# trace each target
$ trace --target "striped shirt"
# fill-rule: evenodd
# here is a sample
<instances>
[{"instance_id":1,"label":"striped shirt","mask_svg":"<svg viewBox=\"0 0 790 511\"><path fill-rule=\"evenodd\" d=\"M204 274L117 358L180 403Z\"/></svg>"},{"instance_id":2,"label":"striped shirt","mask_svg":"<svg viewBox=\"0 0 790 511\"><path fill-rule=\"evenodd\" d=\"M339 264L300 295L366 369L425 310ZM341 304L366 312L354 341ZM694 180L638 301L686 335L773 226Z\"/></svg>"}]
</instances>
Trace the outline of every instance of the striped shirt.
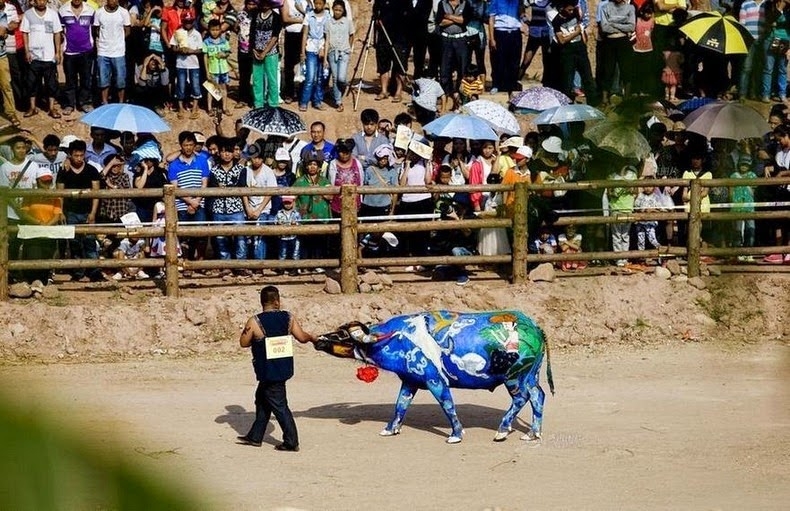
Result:
<instances>
[{"instance_id":1,"label":"striped shirt","mask_svg":"<svg viewBox=\"0 0 790 511\"><path fill-rule=\"evenodd\" d=\"M203 153L193 155L192 159L188 162L184 160L182 155L169 164L168 169L168 179L176 184L180 188L203 188L203 179L207 180L210 174L207 157ZM187 203L178 197L176 200L176 207L178 211L187 211L188 207ZM205 202L202 197L200 204L202 208Z\"/></svg>"},{"instance_id":2,"label":"striped shirt","mask_svg":"<svg viewBox=\"0 0 790 511\"><path fill-rule=\"evenodd\" d=\"M531 15L529 25L529 36L537 38L545 37L549 37L552 35L551 28L547 19L547 10L551 4L550 0L531 0L529 4L531 11Z\"/></svg>"},{"instance_id":3,"label":"striped shirt","mask_svg":"<svg viewBox=\"0 0 790 511\"><path fill-rule=\"evenodd\" d=\"M757 38L759 34L759 18L760 4L753 0L748 0L742 4L739 14L739 21L749 32L754 38Z\"/></svg>"}]
</instances>

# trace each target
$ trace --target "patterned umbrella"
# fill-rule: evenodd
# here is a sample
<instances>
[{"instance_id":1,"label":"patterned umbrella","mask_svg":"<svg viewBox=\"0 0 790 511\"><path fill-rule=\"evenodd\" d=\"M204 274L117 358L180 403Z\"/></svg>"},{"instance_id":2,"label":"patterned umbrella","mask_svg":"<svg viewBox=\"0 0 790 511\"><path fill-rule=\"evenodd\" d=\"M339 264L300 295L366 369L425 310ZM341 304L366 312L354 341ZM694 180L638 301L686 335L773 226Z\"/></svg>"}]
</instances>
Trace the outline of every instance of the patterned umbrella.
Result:
<instances>
[{"instance_id":1,"label":"patterned umbrella","mask_svg":"<svg viewBox=\"0 0 790 511\"><path fill-rule=\"evenodd\" d=\"M707 97L694 97L681 103L677 107L677 109L686 114L703 106L717 100L715 98Z\"/></svg>"},{"instance_id":2,"label":"patterned umbrella","mask_svg":"<svg viewBox=\"0 0 790 511\"><path fill-rule=\"evenodd\" d=\"M114 103L101 106L81 117L80 121L92 127L97 127L119 131L128 131L134 133L158 133L170 131L170 126L154 111L144 107L132 104Z\"/></svg>"},{"instance_id":3,"label":"patterned umbrella","mask_svg":"<svg viewBox=\"0 0 790 511\"><path fill-rule=\"evenodd\" d=\"M594 120L605 119L604 113L593 107L583 104L571 104L569 105L563 105L546 110L539 114L533 121L534 125L549 124L557 124L571 122Z\"/></svg>"},{"instance_id":4,"label":"patterned umbrella","mask_svg":"<svg viewBox=\"0 0 790 511\"><path fill-rule=\"evenodd\" d=\"M492 101L483 99L469 102L461 109L465 112L480 118L487 122L496 132L512 135L518 134L520 130L519 124L514 115L503 106Z\"/></svg>"},{"instance_id":5,"label":"patterned umbrella","mask_svg":"<svg viewBox=\"0 0 790 511\"><path fill-rule=\"evenodd\" d=\"M641 133L636 129L628 125L621 122L609 121L605 121L585 131L585 137L601 149L618 155L625 158L642 159L650 153L651 149L649 143Z\"/></svg>"},{"instance_id":6,"label":"patterned umbrella","mask_svg":"<svg viewBox=\"0 0 790 511\"><path fill-rule=\"evenodd\" d=\"M761 138L771 130L763 116L751 107L735 102L715 102L701 107L688 115L684 120L687 131L697 133L709 138L717 138L734 140L738 141L747 138Z\"/></svg>"},{"instance_id":7,"label":"patterned umbrella","mask_svg":"<svg viewBox=\"0 0 790 511\"><path fill-rule=\"evenodd\" d=\"M426 78L420 78L415 80L412 95L412 101L421 107L433 112L437 111L437 100L444 95L444 91L439 83L434 80Z\"/></svg>"},{"instance_id":8,"label":"patterned umbrella","mask_svg":"<svg viewBox=\"0 0 790 511\"><path fill-rule=\"evenodd\" d=\"M484 120L470 115L450 113L441 116L422 127L425 132L440 137L469 139L480 140L498 140L498 136L489 125Z\"/></svg>"},{"instance_id":9,"label":"patterned umbrella","mask_svg":"<svg viewBox=\"0 0 790 511\"><path fill-rule=\"evenodd\" d=\"M540 112L558 106L571 104L571 99L561 92L551 88L541 86L528 89L519 93L512 98L509 102L516 108L536 111Z\"/></svg>"},{"instance_id":10,"label":"patterned umbrella","mask_svg":"<svg viewBox=\"0 0 790 511\"><path fill-rule=\"evenodd\" d=\"M289 137L296 134L306 132L307 128L304 122L298 114L280 107L272 107L266 106L246 112L241 118L242 126L258 132L264 135L275 135L285 137Z\"/></svg>"},{"instance_id":11,"label":"patterned umbrella","mask_svg":"<svg viewBox=\"0 0 790 511\"><path fill-rule=\"evenodd\" d=\"M747 29L733 17L729 15L725 16L716 10L708 12L702 12L692 17L680 27L680 31L688 35L690 40L700 47L725 55L740 54L747 54L754 39Z\"/></svg>"}]
</instances>

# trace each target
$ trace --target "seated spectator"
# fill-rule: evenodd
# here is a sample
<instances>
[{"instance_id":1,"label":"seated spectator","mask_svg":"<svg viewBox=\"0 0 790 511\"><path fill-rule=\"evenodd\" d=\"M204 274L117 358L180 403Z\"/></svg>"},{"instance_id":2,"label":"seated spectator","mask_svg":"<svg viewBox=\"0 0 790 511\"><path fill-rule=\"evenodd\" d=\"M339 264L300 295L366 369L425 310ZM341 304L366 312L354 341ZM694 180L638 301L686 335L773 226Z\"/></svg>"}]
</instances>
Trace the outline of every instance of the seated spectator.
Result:
<instances>
[{"instance_id":1,"label":"seated spectator","mask_svg":"<svg viewBox=\"0 0 790 511\"><path fill-rule=\"evenodd\" d=\"M576 231L575 225L571 224L566 227L566 231L558 236L558 244L562 254L573 254L582 252L582 235ZM569 270L582 269L586 268L587 263L583 261L563 261L559 264L562 270Z\"/></svg>"},{"instance_id":2,"label":"seated spectator","mask_svg":"<svg viewBox=\"0 0 790 511\"><path fill-rule=\"evenodd\" d=\"M478 99L479 100L485 89L485 85L482 79L478 74L478 68L474 65L469 65L460 84L460 95L456 95L460 102L454 106L457 107Z\"/></svg>"},{"instance_id":3,"label":"seated spectator","mask_svg":"<svg viewBox=\"0 0 790 511\"><path fill-rule=\"evenodd\" d=\"M142 106L146 106L152 109L159 115L164 115L164 105L169 96L170 75L162 57L154 53L152 53L145 58L142 63L135 66L135 83L137 87L137 100Z\"/></svg>"},{"instance_id":4,"label":"seated spectator","mask_svg":"<svg viewBox=\"0 0 790 511\"><path fill-rule=\"evenodd\" d=\"M538 234L537 238L533 240L529 251L539 254L553 254L557 252L558 246L556 238L549 228L545 226L542 226Z\"/></svg>"},{"instance_id":5,"label":"seated spectator","mask_svg":"<svg viewBox=\"0 0 790 511\"><path fill-rule=\"evenodd\" d=\"M117 249L113 251L113 258L121 260L140 259L145 258L145 254L150 251L145 239L132 237L128 237L121 240ZM141 268L137 267L126 267L115 273L112 278L117 282L126 278L148 279L149 275Z\"/></svg>"}]
</instances>

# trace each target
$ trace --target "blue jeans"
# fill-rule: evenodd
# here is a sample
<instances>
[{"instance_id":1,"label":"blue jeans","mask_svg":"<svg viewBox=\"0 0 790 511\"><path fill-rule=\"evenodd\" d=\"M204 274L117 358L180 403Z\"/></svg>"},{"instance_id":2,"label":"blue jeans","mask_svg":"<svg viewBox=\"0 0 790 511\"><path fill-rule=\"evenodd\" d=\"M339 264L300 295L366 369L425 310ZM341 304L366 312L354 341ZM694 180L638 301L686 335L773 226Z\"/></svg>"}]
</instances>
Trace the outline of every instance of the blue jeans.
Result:
<instances>
[{"instance_id":1,"label":"blue jeans","mask_svg":"<svg viewBox=\"0 0 790 511\"><path fill-rule=\"evenodd\" d=\"M772 76L775 70L777 74L777 82L778 94L782 101L786 98L787 80L787 70L788 60L784 55L780 57L769 50L771 39L770 37L764 41L763 46L765 61L763 68L762 84L761 89L761 98L767 98L771 96Z\"/></svg>"},{"instance_id":2,"label":"blue jeans","mask_svg":"<svg viewBox=\"0 0 790 511\"><path fill-rule=\"evenodd\" d=\"M215 236L215 242L218 255L221 260L227 260L231 259L231 245L234 246L236 260L246 260L246 240L244 236L236 236L234 241L234 237L222 235ZM245 216L243 212L226 214L215 213L211 216L215 222L223 222L237 224L243 224L245 220Z\"/></svg>"},{"instance_id":3,"label":"blue jeans","mask_svg":"<svg viewBox=\"0 0 790 511\"><path fill-rule=\"evenodd\" d=\"M95 235L90 234L84 235L76 235L74 239L68 241L70 251L72 259L99 259L99 255L97 241ZM66 211L66 223L69 225L78 225L87 223L88 213L77 213ZM95 275L100 275L100 270L96 269L74 269L72 274L75 279L81 278L87 274L93 279Z\"/></svg>"},{"instance_id":4,"label":"blue jeans","mask_svg":"<svg viewBox=\"0 0 790 511\"><path fill-rule=\"evenodd\" d=\"M328 63L330 71L333 77L333 98L336 106L342 105L342 96L345 91L347 84L347 74L350 57L350 53L346 51L330 51L328 59Z\"/></svg>"},{"instance_id":5,"label":"blue jeans","mask_svg":"<svg viewBox=\"0 0 790 511\"><path fill-rule=\"evenodd\" d=\"M739 82L739 93L744 98L750 95L750 86L753 82L753 78L752 74L753 70L753 65L757 56L757 53L761 47L759 44L755 43L750 48L743 62L742 70Z\"/></svg>"},{"instance_id":6,"label":"blue jeans","mask_svg":"<svg viewBox=\"0 0 790 511\"><path fill-rule=\"evenodd\" d=\"M200 73L200 69L188 69L176 68L177 73L176 76L177 87L176 92L176 100L186 100L187 81L189 82L190 86L191 99L200 99L202 95L201 92Z\"/></svg>"},{"instance_id":7,"label":"blue jeans","mask_svg":"<svg viewBox=\"0 0 790 511\"><path fill-rule=\"evenodd\" d=\"M104 89L113 85L118 89L125 89L126 83L126 64L125 57L110 57L98 56L97 60L99 79L98 85L100 89ZM111 81L114 75L115 80Z\"/></svg>"},{"instance_id":8,"label":"blue jeans","mask_svg":"<svg viewBox=\"0 0 790 511\"><path fill-rule=\"evenodd\" d=\"M300 242L298 236L297 238L284 240L285 239L280 239L279 244L279 260L287 260L285 259L300 260Z\"/></svg>"},{"instance_id":9,"label":"blue jeans","mask_svg":"<svg viewBox=\"0 0 790 511\"><path fill-rule=\"evenodd\" d=\"M253 257L257 260L265 260L267 255L267 239L263 236L255 236L253 239ZM257 225L272 225L274 222L274 216L263 212L257 219Z\"/></svg>"},{"instance_id":10,"label":"blue jeans","mask_svg":"<svg viewBox=\"0 0 790 511\"><path fill-rule=\"evenodd\" d=\"M322 71L318 53L306 52L306 67L305 78L299 103L299 107L306 107L311 100L314 107L320 106L323 102Z\"/></svg>"}]
</instances>

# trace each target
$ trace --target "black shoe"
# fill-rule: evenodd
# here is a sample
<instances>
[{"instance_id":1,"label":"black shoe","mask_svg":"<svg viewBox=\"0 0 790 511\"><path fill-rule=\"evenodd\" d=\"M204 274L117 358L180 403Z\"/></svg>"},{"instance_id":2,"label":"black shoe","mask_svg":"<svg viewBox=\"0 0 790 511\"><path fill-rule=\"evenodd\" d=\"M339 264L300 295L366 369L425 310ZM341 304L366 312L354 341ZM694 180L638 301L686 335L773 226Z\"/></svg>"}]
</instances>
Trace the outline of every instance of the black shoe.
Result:
<instances>
[{"instance_id":1,"label":"black shoe","mask_svg":"<svg viewBox=\"0 0 790 511\"><path fill-rule=\"evenodd\" d=\"M246 436L238 436L237 439L237 444L244 445L254 446L257 447L261 447L262 443L263 442L258 442L254 441L248 437Z\"/></svg>"},{"instance_id":2,"label":"black shoe","mask_svg":"<svg viewBox=\"0 0 790 511\"><path fill-rule=\"evenodd\" d=\"M274 449L278 451L282 451L299 452L300 449L298 445L296 446L288 446L284 444L277 444Z\"/></svg>"}]
</instances>

